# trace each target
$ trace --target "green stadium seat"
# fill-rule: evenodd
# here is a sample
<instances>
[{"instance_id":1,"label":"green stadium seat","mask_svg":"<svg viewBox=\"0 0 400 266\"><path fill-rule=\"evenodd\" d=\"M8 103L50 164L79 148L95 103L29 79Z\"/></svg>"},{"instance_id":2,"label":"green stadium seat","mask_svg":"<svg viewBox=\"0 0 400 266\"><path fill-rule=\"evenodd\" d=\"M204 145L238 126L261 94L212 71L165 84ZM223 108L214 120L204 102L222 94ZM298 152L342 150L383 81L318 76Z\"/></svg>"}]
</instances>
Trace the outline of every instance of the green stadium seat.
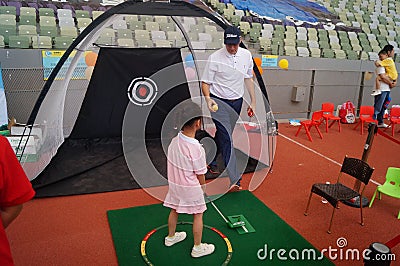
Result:
<instances>
[{"instance_id":1,"label":"green stadium seat","mask_svg":"<svg viewBox=\"0 0 400 266\"><path fill-rule=\"evenodd\" d=\"M283 46L284 44L284 39L280 38L275 38L275 37L271 39L272 45L278 45Z\"/></svg>"},{"instance_id":2,"label":"green stadium seat","mask_svg":"<svg viewBox=\"0 0 400 266\"><path fill-rule=\"evenodd\" d=\"M20 7L20 16L34 16L36 19L36 9L31 7L26 7L22 6L24 7Z\"/></svg>"},{"instance_id":3,"label":"green stadium seat","mask_svg":"<svg viewBox=\"0 0 400 266\"><path fill-rule=\"evenodd\" d=\"M303 40L296 40L296 46L299 47L307 47L308 46L307 41Z\"/></svg>"},{"instance_id":4,"label":"green stadium seat","mask_svg":"<svg viewBox=\"0 0 400 266\"><path fill-rule=\"evenodd\" d=\"M161 30L166 32L169 31L175 31L175 24L170 22L165 22L167 23L159 23L160 29Z\"/></svg>"},{"instance_id":5,"label":"green stadium seat","mask_svg":"<svg viewBox=\"0 0 400 266\"><path fill-rule=\"evenodd\" d=\"M133 35L133 32L129 29L119 29L118 28L117 33L118 38L127 39L132 39Z\"/></svg>"},{"instance_id":6,"label":"green stadium seat","mask_svg":"<svg viewBox=\"0 0 400 266\"><path fill-rule=\"evenodd\" d=\"M322 49L322 57L325 58L334 58L335 56L334 51L331 49Z\"/></svg>"},{"instance_id":7,"label":"green stadium seat","mask_svg":"<svg viewBox=\"0 0 400 266\"><path fill-rule=\"evenodd\" d=\"M0 23L0 36L1 34L4 38L4 41L7 46L9 43L9 36L17 35L16 25L1 25Z\"/></svg>"},{"instance_id":8,"label":"green stadium seat","mask_svg":"<svg viewBox=\"0 0 400 266\"><path fill-rule=\"evenodd\" d=\"M240 21L239 23L239 27L243 35L245 35L249 33L251 27L249 23L250 22Z\"/></svg>"},{"instance_id":9,"label":"green stadium seat","mask_svg":"<svg viewBox=\"0 0 400 266\"><path fill-rule=\"evenodd\" d=\"M14 6L0 6L0 14L10 14L15 16L16 14L16 7Z\"/></svg>"},{"instance_id":10,"label":"green stadium seat","mask_svg":"<svg viewBox=\"0 0 400 266\"><path fill-rule=\"evenodd\" d=\"M12 48L26 49L30 48L31 39L27 36L9 36L9 47Z\"/></svg>"},{"instance_id":11,"label":"green stadium seat","mask_svg":"<svg viewBox=\"0 0 400 266\"><path fill-rule=\"evenodd\" d=\"M231 20L231 18L234 14L234 10L226 8L222 11L224 12L222 13L224 17L228 20Z\"/></svg>"},{"instance_id":12,"label":"green stadium seat","mask_svg":"<svg viewBox=\"0 0 400 266\"><path fill-rule=\"evenodd\" d=\"M143 39L139 39L138 41L137 39L137 43L138 47L145 48L155 47L154 46L154 45L152 41L150 40Z\"/></svg>"},{"instance_id":13,"label":"green stadium seat","mask_svg":"<svg viewBox=\"0 0 400 266\"><path fill-rule=\"evenodd\" d=\"M136 41L141 40L150 40L150 32L146 30L135 30L134 33L134 37Z\"/></svg>"},{"instance_id":14,"label":"green stadium seat","mask_svg":"<svg viewBox=\"0 0 400 266\"><path fill-rule=\"evenodd\" d=\"M16 16L13 14L0 14L0 25L14 25L15 27L16 23Z\"/></svg>"},{"instance_id":15,"label":"green stadium seat","mask_svg":"<svg viewBox=\"0 0 400 266\"><path fill-rule=\"evenodd\" d=\"M47 26L56 26L57 24L56 25L56 20L54 16L40 16L39 19L39 25L40 27Z\"/></svg>"},{"instance_id":16,"label":"green stadium seat","mask_svg":"<svg viewBox=\"0 0 400 266\"><path fill-rule=\"evenodd\" d=\"M4 36L0 35L0 48L4 48L5 47Z\"/></svg>"},{"instance_id":17,"label":"green stadium seat","mask_svg":"<svg viewBox=\"0 0 400 266\"><path fill-rule=\"evenodd\" d=\"M132 21L127 22L129 27L129 29L134 30L143 30L144 28L144 22L142 21L136 21L130 20Z\"/></svg>"},{"instance_id":18,"label":"green stadium seat","mask_svg":"<svg viewBox=\"0 0 400 266\"><path fill-rule=\"evenodd\" d=\"M104 13L104 11L98 10L93 10L92 13L92 19L94 20L98 17Z\"/></svg>"},{"instance_id":19,"label":"green stadium seat","mask_svg":"<svg viewBox=\"0 0 400 266\"><path fill-rule=\"evenodd\" d=\"M30 15L21 15L19 18L19 25L32 25L36 26L36 16Z\"/></svg>"},{"instance_id":20,"label":"green stadium seat","mask_svg":"<svg viewBox=\"0 0 400 266\"><path fill-rule=\"evenodd\" d=\"M159 22L147 21L145 23L145 29L149 31L156 31L160 30L160 27L158 23Z\"/></svg>"},{"instance_id":21,"label":"green stadium seat","mask_svg":"<svg viewBox=\"0 0 400 266\"><path fill-rule=\"evenodd\" d=\"M352 50L346 50L347 58L350 60L358 60L359 58L359 56L357 52Z\"/></svg>"},{"instance_id":22,"label":"green stadium seat","mask_svg":"<svg viewBox=\"0 0 400 266\"><path fill-rule=\"evenodd\" d=\"M263 29L261 24L259 23L254 22L251 24L251 28L256 29L257 29L260 33L262 29Z\"/></svg>"},{"instance_id":23,"label":"green stadium seat","mask_svg":"<svg viewBox=\"0 0 400 266\"><path fill-rule=\"evenodd\" d=\"M57 49L66 49L72 44L73 40L73 38L72 37L64 36L58 36L54 38L54 48Z\"/></svg>"},{"instance_id":24,"label":"green stadium seat","mask_svg":"<svg viewBox=\"0 0 400 266\"><path fill-rule=\"evenodd\" d=\"M297 56L297 51L295 46L284 46L284 49L285 55L290 56Z\"/></svg>"},{"instance_id":25,"label":"green stadium seat","mask_svg":"<svg viewBox=\"0 0 400 266\"><path fill-rule=\"evenodd\" d=\"M134 40L130 38L131 39L127 38L118 38L117 41L118 46L123 47L131 47L129 48L135 47L135 45Z\"/></svg>"},{"instance_id":26,"label":"green stadium seat","mask_svg":"<svg viewBox=\"0 0 400 266\"><path fill-rule=\"evenodd\" d=\"M60 27L60 36L64 36L76 38L78 36L78 32L76 27L70 26L66 26L64 27Z\"/></svg>"},{"instance_id":27,"label":"green stadium seat","mask_svg":"<svg viewBox=\"0 0 400 266\"><path fill-rule=\"evenodd\" d=\"M36 37L32 37L32 48L39 49L37 48L47 49L51 49L53 45L52 42L52 38L48 36L34 36Z\"/></svg>"},{"instance_id":28,"label":"green stadium seat","mask_svg":"<svg viewBox=\"0 0 400 266\"><path fill-rule=\"evenodd\" d=\"M55 17L54 14L54 10L50 8L39 8L39 17L42 16Z\"/></svg>"},{"instance_id":29,"label":"green stadium seat","mask_svg":"<svg viewBox=\"0 0 400 266\"><path fill-rule=\"evenodd\" d=\"M36 26L30 25L20 25L18 28L19 35L29 36L29 37L33 36L37 36L37 30Z\"/></svg>"},{"instance_id":30,"label":"green stadium seat","mask_svg":"<svg viewBox=\"0 0 400 266\"><path fill-rule=\"evenodd\" d=\"M261 37L261 33L259 29L251 28L249 32L250 39L251 40L249 41L254 43L258 41L259 37Z\"/></svg>"},{"instance_id":31,"label":"green stadium seat","mask_svg":"<svg viewBox=\"0 0 400 266\"><path fill-rule=\"evenodd\" d=\"M321 50L319 48L315 48L311 47L313 48L308 48L310 49L310 53L311 57L314 57L319 58L321 55Z\"/></svg>"},{"instance_id":32,"label":"green stadium seat","mask_svg":"<svg viewBox=\"0 0 400 266\"><path fill-rule=\"evenodd\" d=\"M329 42L325 41L320 41L319 44L320 49L330 49L330 45Z\"/></svg>"},{"instance_id":33,"label":"green stadium seat","mask_svg":"<svg viewBox=\"0 0 400 266\"><path fill-rule=\"evenodd\" d=\"M80 18L91 18L89 11L85 10L75 10L75 15L77 19Z\"/></svg>"},{"instance_id":34,"label":"green stadium seat","mask_svg":"<svg viewBox=\"0 0 400 266\"><path fill-rule=\"evenodd\" d=\"M154 19L154 21L160 24L161 23L168 23L169 21L169 20L167 16L155 16Z\"/></svg>"},{"instance_id":35,"label":"green stadium seat","mask_svg":"<svg viewBox=\"0 0 400 266\"><path fill-rule=\"evenodd\" d=\"M233 25L237 27L237 25L238 27L241 20L241 17L238 15L233 15L230 20Z\"/></svg>"},{"instance_id":36,"label":"green stadium seat","mask_svg":"<svg viewBox=\"0 0 400 266\"><path fill-rule=\"evenodd\" d=\"M53 38L59 35L58 32L58 30L57 26L44 26L40 27L40 35L43 36L49 36Z\"/></svg>"},{"instance_id":37,"label":"green stadium seat","mask_svg":"<svg viewBox=\"0 0 400 266\"><path fill-rule=\"evenodd\" d=\"M77 27L81 30L85 28L90 24L91 24L92 20L91 18L81 17L79 18L77 18Z\"/></svg>"},{"instance_id":38,"label":"green stadium seat","mask_svg":"<svg viewBox=\"0 0 400 266\"><path fill-rule=\"evenodd\" d=\"M283 46L281 45L271 44L271 51L273 55L283 55L284 51Z\"/></svg>"}]
</instances>

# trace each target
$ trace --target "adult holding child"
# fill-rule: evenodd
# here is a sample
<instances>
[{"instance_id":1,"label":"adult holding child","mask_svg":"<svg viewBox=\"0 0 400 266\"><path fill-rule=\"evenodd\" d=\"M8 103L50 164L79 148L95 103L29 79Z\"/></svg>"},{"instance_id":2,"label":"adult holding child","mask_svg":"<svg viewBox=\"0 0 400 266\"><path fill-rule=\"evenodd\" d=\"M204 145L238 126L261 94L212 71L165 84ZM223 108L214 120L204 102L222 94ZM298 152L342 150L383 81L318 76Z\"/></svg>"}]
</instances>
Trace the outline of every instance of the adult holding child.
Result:
<instances>
[{"instance_id":1,"label":"adult holding child","mask_svg":"<svg viewBox=\"0 0 400 266\"><path fill-rule=\"evenodd\" d=\"M229 26L224 30L224 41L225 47L218 50L209 56L202 78L202 91L212 118L216 128L215 139L217 146L217 154L221 152L230 180L230 191L237 191L241 189L241 175L237 169L236 156L233 147L232 134L243 104L244 88L245 86L249 93L251 102L248 108L248 112L251 117L254 113L256 104L253 79L253 61L251 53L246 49L239 47L241 40L241 32L237 27ZM218 173L216 158L209 164L209 171L212 173Z\"/></svg>"},{"instance_id":2,"label":"adult holding child","mask_svg":"<svg viewBox=\"0 0 400 266\"><path fill-rule=\"evenodd\" d=\"M386 45L379 53L380 60L376 61L375 64L377 67L376 74L377 72L376 86L376 90L372 94L374 97L374 113L373 118L378 121L378 127L383 128L387 128L388 126L383 120L385 111L387 107L386 103L390 102L390 92L393 87L396 86L398 74L395 65L393 58L394 54L394 47L391 45Z\"/></svg>"}]
</instances>

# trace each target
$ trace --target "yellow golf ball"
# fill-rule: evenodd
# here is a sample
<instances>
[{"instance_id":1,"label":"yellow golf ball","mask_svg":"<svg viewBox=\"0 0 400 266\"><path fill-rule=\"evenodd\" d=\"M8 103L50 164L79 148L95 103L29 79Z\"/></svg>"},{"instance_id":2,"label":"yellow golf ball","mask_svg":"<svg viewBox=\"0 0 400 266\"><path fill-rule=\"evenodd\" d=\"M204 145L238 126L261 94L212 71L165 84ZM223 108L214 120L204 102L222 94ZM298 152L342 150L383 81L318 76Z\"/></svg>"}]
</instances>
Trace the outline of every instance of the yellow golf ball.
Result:
<instances>
[{"instance_id":1,"label":"yellow golf ball","mask_svg":"<svg viewBox=\"0 0 400 266\"><path fill-rule=\"evenodd\" d=\"M216 104L215 103L212 107L213 111L215 111L215 113L218 109L218 105Z\"/></svg>"}]
</instances>

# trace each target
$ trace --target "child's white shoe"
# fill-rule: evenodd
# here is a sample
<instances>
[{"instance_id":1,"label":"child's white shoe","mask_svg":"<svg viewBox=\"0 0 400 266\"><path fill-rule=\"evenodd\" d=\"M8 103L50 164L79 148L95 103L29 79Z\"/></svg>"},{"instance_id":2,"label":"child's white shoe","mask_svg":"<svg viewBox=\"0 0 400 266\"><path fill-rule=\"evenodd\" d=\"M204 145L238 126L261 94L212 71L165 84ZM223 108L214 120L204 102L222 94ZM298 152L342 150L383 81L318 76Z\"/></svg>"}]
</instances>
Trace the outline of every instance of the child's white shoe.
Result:
<instances>
[{"instance_id":1,"label":"child's white shoe","mask_svg":"<svg viewBox=\"0 0 400 266\"><path fill-rule=\"evenodd\" d=\"M212 244L202 243L198 246L194 246L192 249L191 254L192 257L196 258L208 255L214 252L215 248L216 247Z\"/></svg>"},{"instance_id":2,"label":"child's white shoe","mask_svg":"<svg viewBox=\"0 0 400 266\"><path fill-rule=\"evenodd\" d=\"M381 93L381 91L379 90L375 90L370 94L373 96L380 95Z\"/></svg>"},{"instance_id":3,"label":"child's white shoe","mask_svg":"<svg viewBox=\"0 0 400 266\"><path fill-rule=\"evenodd\" d=\"M186 237L186 232L176 232L174 236L172 237L165 237L165 246L171 246L179 242L183 241Z\"/></svg>"}]
</instances>

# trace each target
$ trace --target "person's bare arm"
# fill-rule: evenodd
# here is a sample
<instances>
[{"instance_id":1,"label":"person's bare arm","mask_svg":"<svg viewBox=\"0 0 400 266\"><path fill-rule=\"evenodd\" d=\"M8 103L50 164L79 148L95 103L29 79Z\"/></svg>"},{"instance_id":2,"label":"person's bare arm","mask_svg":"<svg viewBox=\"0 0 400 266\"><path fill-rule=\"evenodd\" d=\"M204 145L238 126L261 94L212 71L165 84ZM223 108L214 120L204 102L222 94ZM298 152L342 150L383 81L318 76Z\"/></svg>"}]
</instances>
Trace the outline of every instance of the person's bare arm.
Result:
<instances>
[{"instance_id":1,"label":"person's bare arm","mask_svg":"<svg viewBox=\"0 0 400 266\"><path fill-rule=\"evenodd\" d=\"M383 82L389 85L389 86L393 86L393 81L385 74L379 74L380 77L382 82Z\"/></svg>"},{"instance_id":2,"label":"person's bare arm","mask_svg":"<svg viewBox=\"0 0 400 266\"><path fill-rule=\"evenodd\" d=\"M206 188L205 175L203 174L200 175L196 175L198 180L199 180L199 182L203 190L204 193Z\"/></svg>"},{"instance_id":3,"label":"person's bare arm","mask_svg":"<svg viewBox=\"0 0 400 266\"><path fill-rule=\"evenodd\" d=\"M213 105L217 104L216 103L212 98L211 100L210 93L210 84L203 82L202 83L202 91L204 96L207 103L207 106L211 113L216 111L213 109Z\"/></svg>"},{"instance_id":4,"label":"person's bare arm","mask_svg":"<svg viewBox=\"0 0 400 266\"><path fill-rule=\"evenodd\" d=\"M380 60L376 60L374 63L376 67L380 67L381 65L381 61Z\"/></svg>"},{"instance_id":5,"label":"person's bare arm","mask_svg":"<svg viewBox=\"0 0 400 266\"><path fill-rule=\"evenodd\" d=\"M5 207L1 208L0 212L1 218L4 228L7 228L15 219L20 213L22 211L23 205L21 204L19 205L12 206L8 207Z\"/></svg>"},{"instance_id":6,"label":"person's bare arm","mask_svg":"<svg viewBox=\"0 0 400 266\"><path fill-rule=\"evenodd\" d=\"M245 85L249 93L251 102L249 107L255 112L256 104L255 91L254 87L254 83L252 79L253 78L245 78Z\"/></svg>"}]
</instances>

